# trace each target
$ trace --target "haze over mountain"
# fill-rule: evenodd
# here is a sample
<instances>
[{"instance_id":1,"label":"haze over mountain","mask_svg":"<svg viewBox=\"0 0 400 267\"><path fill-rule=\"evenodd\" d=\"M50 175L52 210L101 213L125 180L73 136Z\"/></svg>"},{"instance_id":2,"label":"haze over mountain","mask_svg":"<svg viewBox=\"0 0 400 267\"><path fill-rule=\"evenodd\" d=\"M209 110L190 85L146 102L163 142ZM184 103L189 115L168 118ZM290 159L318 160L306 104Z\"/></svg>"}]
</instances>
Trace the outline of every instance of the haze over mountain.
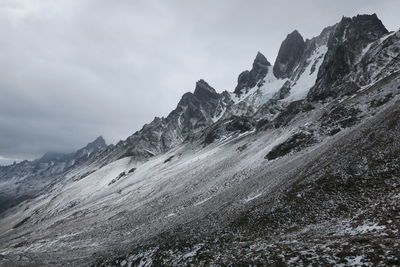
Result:
<instances>
[{"instance_id":1,"label":"haze over mountain","mask_svg":"<svg viewBox=\"0 0 400 267\"><path fill-rule=\"evenodd\" d=\"M102 136L73 153L47 153L38 159L0 168L0 263L5 265L150 266L311 265L400 265L400 251L398 233L400 226L400 102L400 30L389 31L376 14L361 14L351 17L343 17L333 24L322 28L314 38L304 38L300 30L290 30L279 46L276 60L272 61L258 49L253 52L253 65L236 73L235 85L229 90L218 90L206 79L198 79L191 91L182 94L168 115L154 118L137 131L113 145L107 145Z\"/></svg>"}]
</instances>

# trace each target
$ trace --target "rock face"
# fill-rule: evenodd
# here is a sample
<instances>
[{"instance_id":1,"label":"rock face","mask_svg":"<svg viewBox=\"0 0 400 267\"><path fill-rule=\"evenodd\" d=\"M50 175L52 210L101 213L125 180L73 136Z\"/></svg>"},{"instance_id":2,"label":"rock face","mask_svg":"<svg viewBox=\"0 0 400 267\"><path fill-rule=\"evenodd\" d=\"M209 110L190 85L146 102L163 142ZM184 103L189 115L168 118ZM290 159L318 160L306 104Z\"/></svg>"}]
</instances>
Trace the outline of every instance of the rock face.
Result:
<instances>
[{"instance_id":1,"label":"rock face","mask_svg":"<svg viewBox=\"0 0 400 267\"><path fill-rule=\"evenodd\" d=\"M299 32L295 30L287 36L285 40L282 43L278 53L278 56L274 65L273 70L274 75L278 78L289 78L293 73L294 68L298 65L301 58L303 54L306 44Z\"/></svg>"},{"instance_id":2,"label":"rock face","mask_svg":"<svg viewBox=\"0 0 400 267\"><path fill-rule=\"evenodd\" d=\"M237 95L239 95L251 88L259 84L263 79L267 74L271 65L269 61L266 59L264 55L259 52L258 52L256 57L253 63L253 68L249 71L247 70L241 73L238 78L238 84L233 92Z\"/></svg>"},{"instance_id":3,"label":"rock face","mask_svg":"<svg viewBox=\"0 0 400 267\"><path fill-rule=\"evenodd\" d=\"M238 78L238 83L233 93L224 92L220 94L202 79L197 82L194 92L189 92L183 95L176 108L165 118L157 118L127 139L117 145L118 149L113 154L115 159L128 156L132 156L138 159L145 159L165 152L186 140L195 138L196 133L209 127L218 119L228 120L233 116L254 116L258 119L272 120L292 102L306 98L314 100L329 95L337 95L332 93L337 90L347 94L359 88L355 83L340 83L341 87L337 89L332 89L335 81L344 75L349 73L355 63L344 64L347 58L352 58L351 62L357 62L364 47L383 36L387 31L375 15L363 15L352 18L343 18L338 24L325 28L320 35L305 41L298 31L292 31L282 43L274 68L260 51L254 60L251 70L247 70L241 73ZM357 77L368 77L367 69ZM244 99L241 97L251 90L253 92ZM390 49L397 49L392 44ZM340 53L345 50L345 54Z\"/></svg>"},{"instance_id":4,"label":"rock face","mask_svg":"<svg viewBox=\"0 0 400 267\"><path fill-rule=\"evenodd\" d=\"M341 21L335 26L328 40L328 50L318 73L318 77L315 85L310 91L309 97L314 100L337 96L340 93L334 88L340 85L343 87L343 80L352 70L364 48L366 48L370 43L379 39L389 32L375 14L371 15L361 15L351 18L343 17Z\"/></svg>"},{"instance_id":5,"label":"rock face","mask_svg":"<svg viewBox=\"0 0 400 267\"><path fill-rule=\"evenodd\" d=\"M219 94L208 83L203 80L199 80L196 84L195 89L193 93L189 92L184 94L175 109L165 118L155 118L151 123L146 125L139 131L135 133L126 140L118 145L124 152L120 157L132 156L145 159L169 150L176 145L184 141L188 136L196 133L211 125L218 116L220 116L229 101L229 94L225 93Z\"/></svg>"},{"instance_id":6,"label":"rock face","mask_svg":"<svg viewBox=\"0 0 400 267\"><path fill-rule=\"evenodd\" d=\"M400 32L398 31L389 34L368 45L363 49L363 53L356 64L348 77L351 80L357 81L358 87L366 86L376 81L384 79L384 78L397 72L400 64Z\"/></svg>"},{"instance_id":7,"label":"rock face","mask_svg":"<svg viewBox=\"0 0 400 267\"><path fill-rule=\"evenodd\" d=\"M289 139L275 147L265 156L266 159L271 160L284 156L294 151L300 151L301 149L311 145L316 142L313 138L312 134L300 132L295 134L289 138Z\"/></svg>"}]
</instances>

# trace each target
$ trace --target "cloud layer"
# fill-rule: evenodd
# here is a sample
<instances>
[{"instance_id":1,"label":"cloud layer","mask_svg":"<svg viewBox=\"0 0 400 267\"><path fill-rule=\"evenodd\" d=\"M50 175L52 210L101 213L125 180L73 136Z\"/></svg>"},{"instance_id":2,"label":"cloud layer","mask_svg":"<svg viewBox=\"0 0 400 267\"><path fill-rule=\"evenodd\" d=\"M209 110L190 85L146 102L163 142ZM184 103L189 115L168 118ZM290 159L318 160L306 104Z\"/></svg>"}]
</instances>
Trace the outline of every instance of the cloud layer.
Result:
<instances>
[{"instance_id":1,"label":"cloud layer","mask_svg":"<svg viewBox=\"0 0 400 267\"><path fill-rule=\"evenodd\" d=\"M183 93L192 90L196 81L202 77L219 91L226 90L233 91L239 72L250 67L257 50L263 52L270 61L274 62L280 43L289 32L297 28L306 39L315 36L326 26L336 23L343 15L352 16L358 13L377 13L390 31L399 28L397 11L400 5L396 0L377 1L367 0L346 1L342 0L331 1L309 0L304 1L220 0L189 1L185 0L137 0L133 1L85 0L1 0L0 5L0 118L0 159L30 159L39 156L47 151L72 151L84 145L99 135L103 135L108 142L116 142L127 137L155 116L164 116L173 109Z\"/></svg>"}]
</instances>

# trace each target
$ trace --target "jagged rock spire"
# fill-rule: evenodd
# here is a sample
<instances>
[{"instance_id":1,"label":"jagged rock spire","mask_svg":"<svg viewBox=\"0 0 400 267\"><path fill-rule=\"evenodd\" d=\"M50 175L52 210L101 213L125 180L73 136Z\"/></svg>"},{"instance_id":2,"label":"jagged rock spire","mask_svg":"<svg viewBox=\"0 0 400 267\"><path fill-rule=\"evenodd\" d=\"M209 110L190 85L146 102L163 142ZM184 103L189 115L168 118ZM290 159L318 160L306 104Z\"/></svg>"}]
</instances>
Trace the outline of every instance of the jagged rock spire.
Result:
<instances>
[{"instance_id":1,"label":"jagged rock spire","mask_svg":"<svg viewBox=\"0 0 400 267\"><path fill-rule=\"evenodd\" d=\"M105 148L107 145L105 139L101 136L98 137L93 141L87 144L86 148Z\"/></svg>"},{"instance_id":2,"label":"jagged rock spire","mask_svg":"<svg viewBox=\"0 0 400 267\"><path fill-rule=\"evenodd\" d=\"M352 18L344 17L333 29L329 37L327 45L328 49L323 62L319 70L316 85L309 91L308 98L312 100L320 100L329 97L336 97L339 93L338 88L334 89L338 83L342 83L342 79L352 71L353 65L359 57L361 52L367 45L388 33L388 31L375 13L371 15L358 15ZM350 85L356 89L354 85Z\"/></svg>"},{"instance_id":3,"label":"jagged rock spire","mask_svg":"<svg viewBox=\"0 0 400 267\"><path fill-rule=\"evenodd\" d=\"M294 69L297 65L304 51L305 47L305 42L303 38L300 33L296 29L292 33L288 34L286 38L282 43L280 47L276 61L273 68L274 75L278 78L286 78L290 77Z\"/></svg>"},{"instance_id":4,"label":"jagged rock spire","mask_svg":"<svg viewBox=\"0 0 400 267\"><path fill-rule=\"evenodd\" d=\"M200 79L200 80L196 82L196 86L194 91L194 95L198 98L202 99L213 98L218 98L219 95L214 88L210 86L207 82L202 79Z\"/></svg>"},{"instance_id":5,"label":"jagged rock spire","mask_svg":"<svg viewBox=\"0 0 400 267\"><path fill-rule=\"evenodd\" d=\"M336 25L335 30L330 39L327 46L331 47L345 42L360 41L358 42L369 41L373 41L379 38L388 33L388 31L385 27L382 22L375 13L370 15L358 15L351 18L347 17L343 17L341 21Z\"/></svg>"},{"instance_id":6,"label":"jagged rock spire","mask_svg":"<svg viewBox=\"0 0 400 267\"><path fill-rule=\"evenodd\" d=\"M238 84L234 91L237 95L239 95L244 91L255 86L267 75L269 68L271 65L270 63L262 53L258 52L252 66L252 69L249 71L247 70L241 73L238 78Z\"/></svg>"}]
</instances>

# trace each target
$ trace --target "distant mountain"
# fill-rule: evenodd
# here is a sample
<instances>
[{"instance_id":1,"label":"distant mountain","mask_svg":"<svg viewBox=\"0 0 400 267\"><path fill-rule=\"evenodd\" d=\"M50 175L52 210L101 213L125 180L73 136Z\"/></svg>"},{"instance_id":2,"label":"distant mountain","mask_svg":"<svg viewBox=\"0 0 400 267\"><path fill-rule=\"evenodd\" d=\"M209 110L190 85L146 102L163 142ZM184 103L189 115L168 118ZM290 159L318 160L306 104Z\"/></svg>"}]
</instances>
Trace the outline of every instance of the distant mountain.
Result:
<instances>
[{"instance_id":1,"label":"distant mountain","mask_svg":"<svg viewBox=\"0 0 400 267\"><path fill-rule=\"evenodd\" d=\"M6 166L11 165L18 162L17 161L16 159L0 158L0 166Z\"/></svg>"},{"instance_id":2,"label":"distant mountain","mask_svg":"<svg viewBox=\"0 0 400 267\"><path fill-rule=\"evenodd\" d=\"M18 204L23 201L31 198L35 196L44 188L48 185L56 181L58 176L63 174L70 169L85 163L91 156L107 148L104 138L100 136L90 143L75 152L67 154L62 153L48 152L39 159L32 161L25 161L12 165L0 167L0 213L13 206Z\"/></svg>"},{"instance_id":3,"label":"distant mountain","mask_svg":"<svg viewBox=\"0 0 400 267\"><path fill-rule=\"evenodd\" d=\"M48 153L40 159L0 168L0 185L3 213L0 219L0 264L99 266L159 266L336 265L362 265L371 266L400 265L398 244L400 193L400 31L389 32L374 13L341 19L337 24L327 27L316 37L307 40L296 30L288 34L282 43L274 64L258 51L250 69L239 74L236 87L220 93L202 79L197 82L193 92L184 94L173 111L166 117L158 117L118 144L107 146L102 138L71 154Z\"/></svg>"}]
</instances>

